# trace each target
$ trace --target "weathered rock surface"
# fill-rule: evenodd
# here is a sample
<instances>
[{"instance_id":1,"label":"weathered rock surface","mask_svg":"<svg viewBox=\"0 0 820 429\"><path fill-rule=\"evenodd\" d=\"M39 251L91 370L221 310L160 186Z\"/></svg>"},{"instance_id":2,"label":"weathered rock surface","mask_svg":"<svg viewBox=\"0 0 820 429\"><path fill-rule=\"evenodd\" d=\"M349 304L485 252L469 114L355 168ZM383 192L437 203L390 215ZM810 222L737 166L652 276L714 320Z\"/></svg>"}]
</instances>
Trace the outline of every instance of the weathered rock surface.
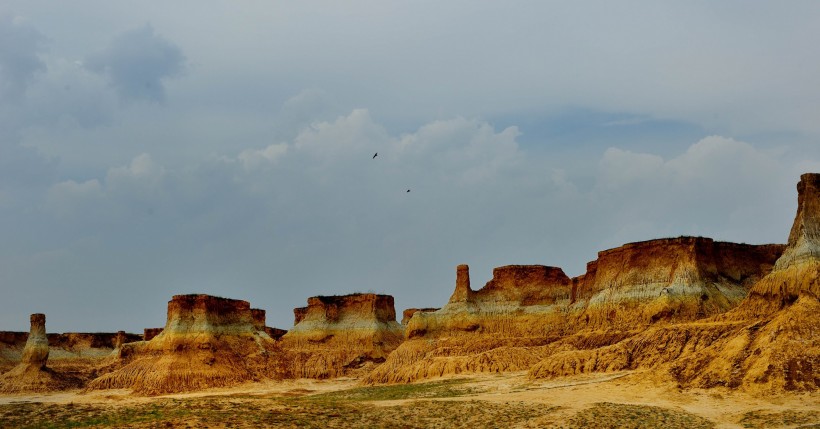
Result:
<instances>
[{"instance_id":1,"label":"weathered rock surface","mask_svg":"<svg viewBox=\"0 0 820 429\"><path fill-rule=\"evenodd\" d=\"M365 383L405 382L450 374L525 370L545 356L544 345L556 340L566 328L565 309L569 306L572 282L559 268L536 265L511 265L494 269L492 279L478 291L471 290L468 265L459 265L456 270L456 288L447 305L436 311L415 313L407 322L405 331L407 340L392 353L383 364L366 376Z\"/></svg>"},{"instance_id":2,"label":"weathered rock surface","mask_svg":"<svg viewBox=\"0 0 820 429\"><path fill-rule=\"evenodd\" d=\"M660 321L689 321L724 312L734 307L746 296L751 285L768 273L784 249L784 245L752 245L718 242L702 237L680 237L671 239L661 239L627 244L621 247L600 252L596 261L590 263L585 274L574 280L572 300L586 307L578 323L598 328L608 326L637 327Z\"/></svg>"},{"instance_id":3,"label":"weathered rock surface","mask_svg":"<svg viewBox=\"0 0 820 429\"><path fill-rule=\"evenodd\" d=\"M770 392L778 390L817 390L820 386L820 308L820 257L816 251L820 244L820 234L816 234L820 219L820 174L805 174L798 185L798 210L787 246L768 273L751 287L747 297L736 307L724 313L699 321L652 328L608 346L585 350L571 350L552 354L531 368L530 377L547 378L584 372L642 368L659 368L655 374L675 379L684 387L708 387L723 386Z\"/></svg>"},{"instance_id":4,"label":"weathered rock surface","mask_svg":"<svg viewBox=\"0 0 820 429\"><path fill-rule=\"evenodd\" d=\"M415 313L422 312L427 313L436 311L441 308L410 308L403 311L403 316L401 322L402 325L406 325Z\"/></svg>"},{"instance_id":5,"label":"weathered rock surface","mask_svg":"<svg viewBox=\"0 0 820 429\"><path fill-rule=\"evenodd\" d=\"M105 374L89 383L88 389L128 388L136 393L150 395L197 390L206 388L230 386L249 381L277 377L274 341L263 331L259 330L248 302L199 294L201 295L176 295L169 301L167 322L163 330L149 341L124 344L119 350L119 361L112 372Z\"/></svg>"},{"instance_id":6,"label":"weathered rock surface","mask_svg":"<svg viewBox=\"0 0 820 429\"><path fill-rule=\"evenodd\" d=\"M736 308L714 319L728 323L743 323L744 327L729 338L717 342L707 349L674 363L671 371L684 386L707 387L719 385L752 387L765 389L814 390L820 388L820 279L820 174L803 174L798 185L798 209L789 237L788 246L776 263L773 271L753 286L747 299Z\"/></svg>"},{"instance_id":7,"label":"weathered rock surface","mask_svg":"<svg viewBox=\"0 0 820 429\"><path fill-rule=\"evenodd\" d=\"M7 393L34 392L40 392L69 389L79 387L79 380L67 375L58 373L47 367L49 355L49 344L45 329L45 314L37 313L30 316L31 327L22 354L22 360L18 365L0 377L0 392Z\"/></svg>"},{"instance_id":8,"label":"weathered rock surface","mask_svg":"<svg viewBox=\"0 0 820 429\"><path fill-rule=\"evenodd\" d=\"M321 296L309 298L307 307L294 309L295 326L281 338L281 349L285 356L287 376L297 378L328 378L355 375L368 370L375 364L382 362L403 341L403 329L396 321L393 296L372 294L352 294L341 296Z\"/></svg>"},{"instance_id":9,"label":"weathered rock surface","mask_svg":"<svg viewBox=\"0 0 820 429\"><path fill-rule=\"evenodd\" d=\"M144 331L143 337L143 341L149 341L158 335L162 332L164 328L145 328Z\"/></svg>"},{"instance_id":10,"label":"weathered rock surface","mask_svg":"<svg viewBox=\"0 0 820 429\"><path fill-rule=\"evenodd\" d=\"M614 345L652 327L701 320L733 308L746 296L752 284L770 272L785 245L752 245L717 242L703 237L680 237L635 243L601 252L597 260L589 263L585 275L570 279L558 267L514 265L496 268L490 281L477 291L470 288L469 268L464 264L457 267L456 288L447 305L437 311L417 313L406 322L406 341L365 379L368 383L402 382L459 373L526 370L545 360L533 374L533 378L573 373L564 371L626 369L655 362L654 358L633 357L622 348L630 344ZM591 332L602 332L598 346L613 346L608 350L576 349L577 336L588 337ZM599 352L616 360L609 363ZM695 347L687 343L680 348Z\"/></svg>"}]
</instances>

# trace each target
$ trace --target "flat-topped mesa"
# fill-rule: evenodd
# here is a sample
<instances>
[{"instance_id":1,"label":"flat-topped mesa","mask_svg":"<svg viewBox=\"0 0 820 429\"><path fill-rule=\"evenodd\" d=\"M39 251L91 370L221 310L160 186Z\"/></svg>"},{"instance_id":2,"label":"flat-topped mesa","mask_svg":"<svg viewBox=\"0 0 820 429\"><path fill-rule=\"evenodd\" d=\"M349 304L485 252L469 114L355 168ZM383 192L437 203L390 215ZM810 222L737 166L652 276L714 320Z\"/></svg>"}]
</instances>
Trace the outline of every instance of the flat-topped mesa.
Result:
<instances>
[{"instance_id":1,"label":"flat-topped mesa","mask_svg":"<svg viewBox=\"0 0 820 429\"><path fill-rule=\"evenodd\" d=\"M41 313L35 313L30 316L30 331L23 350L21 362L15 367L0 377L0 392L5 393L36 392L42 392L62 390L78 387L81 380L69 376L57 373L47 367L49 355L49 344L45 328L45 315Z\"/></svg>"},{"instance_id":2,"label":"flat-topped mesa","mask_svg":"<svg viewBox=\"0 0 820 429\"><path fill-rule=\"evenodd\" d=\"M493 278L480 289L474 292L470 287L469 266L461 264L457 268L456 288L448 303L471 302L489 302L498 301L513 302L523 305L553 304L558 300L570 298L571 288L571 280L560 268L541 265L510 265L493 268Z\"/></svg>"},{"instance_id":3,"label":"flat-topped mesa","mask_svg":"<svg viewBox=\"0 0 820 429\"><path fill-rule=\"evenodd\" d=\"M548 305L560 300L569 300L571 291L571 281L561 268L538 265L509 265L495 268L493 269L493 277L484 287L475 293L477 299L482 299L504 301L515 301L523 305Z\"/></svg>"},{"instance_id":4,"label":"flat-topped mesa","mask_svg":"<svg viewBox=\"0 0 820 429\"><path fill-rule=\"evenodd\" d=\"M287 354L289 363L289 376L299 378L330 378L362 372L383 361L403 340L403 329L396 321L393 296L368 293L339 296L319 296L309 298L307 307L294 310L296 325L281 338L281 348Z\"/></svg>"},{"instance_id":5,"label":"flat-topped mesa","mask_svg":"<svg viewBox=\"0 0 820 429\"><path fill-rule=\"evenodd\" d=\"M456 272L456 289L448 303L439 310L414 312L406 321L406 340L390 355L385 363L374 370L365 379L366 383L405 382L451 374L525 370L542 358L539 347L554 341L556 336L565 330L566 309L569 305L572 282L560 268L538 265L513 265L498 267L493 270L493 278L481 289L474 291L469 287L469 269L467 265L458 265Z\"/></svg>"},{"instance_id":6,"label":"flat-topped mesa","mask_svg":"<svg viewBox=\"0 0 820 429\"><path fill-rule=\"evenodd\" d=\"M254 330L253 317L250 305L247 301L230 299L202 294L189 294L187 295L174 295L168 305L168 312L166 325L163 332L167 334L171 333L178 334L201 333L249 333Z\"/></svg>"},{"instance_id":7,"label":"flat-topped mesa","mask_svg":"<svg viewBox=\"0 0 820 429\"><path fill-rule=\"evenodd\" d=\"M599 252L597 260L589 264L586 274L573 280L572 302L589 303L584 320L586 324L624 326L670 319L689 320L723 312L737 305L746 295L750 286L769 272L784 249L784 245L753 245L719 242L703 237L679 237L630 243L620 247Z\"/></svg>"},{"instance_id":8,"label":"flat-topped mesa","mask_svg":"<svg viewBox=\"0 0 820 429\"><path fill-rule=\"evenodd\" d=\"M411 338L429 335L449 335L459 332L483 331L498 334L497 329L505 331L504 335L529 336L535 332L544 333L546 319L554 322L556 305L568 305L571 297L572 281L560 268L541 265L510 265L494 268L492 279L480 289L475 291L470 288L469 269L468 265L458 265L456 272L456 288L447 305L437 311L425 312L407 320L407 337ZM534 323L533 317L540 318L540 323Z\"/></svg>"},{"instance_id":9,"label":"flat-topped mesa","mask_svg":"<svg viewBox=\"0 0 820 429\"><path fill-rule=\"evenodd\" d=\"M672 377L683 387L708 388L718 386L745 389L767 394L781 390L815 391L820 389L820 320L817 316L820 311L820 261L816 249L820 219L820 174L802 175L798 190L798 208L787 246L754 246L714 243L711 248L704 241L695 246L695 263L687 262L686 269L697 273L699 283L716 284L722 293L734 284L747 285L759 278L749 289L748 295L735 307L728 311L694 323L658 324L634 331L636 336L624 331L628 338L616 343L610 342L594 347L578 347L553 353L530 369L530 377L544 378L588 372L633 369L653 369L664 378ZM592 285L602 277L601 258L591 271ZM612 324L619 326L629 325L615 316ZM642 308L651 310L656 303L648 302ZM589 301L593 304L599 295L594 295Z\"/></svg>"},{"instance_id":10,"label":"flat-topped mesa","mask_svg":"<svg viewBox=\"0 0 820 429\"><path fill-rule=\"evenodd\" d=\"M121 367L94 380L89 384L88 389L130 388L137 393L150 395L198 390L205 388L230 386L248 381L276 377L275 368L270 367L275 363L269 358L275 347L274 342L265 332L257 327L260 321L264 325L264 313L251 311L249 302L201 294L175 295L168 303L168 314L166 326L148 341L123 344L119 352Z\"/></svg>"}]
</instances>

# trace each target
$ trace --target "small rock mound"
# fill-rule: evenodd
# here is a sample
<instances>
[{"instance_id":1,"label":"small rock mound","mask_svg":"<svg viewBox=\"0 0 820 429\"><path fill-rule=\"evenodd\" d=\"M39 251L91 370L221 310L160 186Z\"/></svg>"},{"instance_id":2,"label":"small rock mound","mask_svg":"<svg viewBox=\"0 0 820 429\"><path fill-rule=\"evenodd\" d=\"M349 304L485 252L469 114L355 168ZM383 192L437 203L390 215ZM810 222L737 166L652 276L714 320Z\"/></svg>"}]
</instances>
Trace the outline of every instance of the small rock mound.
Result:
<instances>
[{"instance_id":1,"label":"small rock mound","mask_svg":"<svg viewBox=\"0 0 820 429\"><path fill-rule=\"evenodd\" d=\"M21 363L0 377L0 392L7 393L40 392L63 390L79 387L81 381L64 374L60 374L47 367L49 352L49 344L45 328L45 314L37 313L30 316L31 328L23 351Z\"/></svg>"},{"instance_id":2,"label":"small rock mound","mask_svg":"<svg viewBox=\"0 0 820 429\"><path fill-rule=\"evenodd\" d=\"M341 296L317 296L308 299L308 306L294 309L295 326L280 338L281 348L285 354L287 363L287 376L295 378L329 378L354 375L368 370L385 359L403 340L403 329L396 319L393 297L388 295L366 294L353 294Z\"/></svg>"},{"instance_id":3,"label":"small rock mound","mask_svg":"<svg viewBox=\"0 0 820 429\"><path fill-rule=\"evenodd\" d=\"M259 315L256 320L248 302L200 294L196 295L175 295L168 304L168 317L164 329L150 340L124 344L120 347L118 368L92 381L88 384L88 389L104 389L127 388L139 394L153 395L198 390L215 387L224 387L277 376L274 341L263 331L257 329Z\"/></svg>"}]
</instances>

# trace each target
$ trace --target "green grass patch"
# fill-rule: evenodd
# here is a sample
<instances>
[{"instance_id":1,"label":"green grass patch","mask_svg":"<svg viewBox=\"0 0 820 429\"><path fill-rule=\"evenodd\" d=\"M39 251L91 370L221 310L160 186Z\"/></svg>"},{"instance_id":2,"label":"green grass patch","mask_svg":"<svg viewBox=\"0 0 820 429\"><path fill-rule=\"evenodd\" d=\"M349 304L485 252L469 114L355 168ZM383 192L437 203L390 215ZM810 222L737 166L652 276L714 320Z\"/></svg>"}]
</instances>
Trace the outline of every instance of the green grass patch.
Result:
<instances>
[{"instance_id":1,"label":"green grass patch","mask_svg":"<svg viewBox=\"0 0 820 429\"><path fill-rule=\"evenodd\" d=\"M477 389L466 385L473 379L450 379L434 382L360 387L339 391L306 396L301 398L306 400L327 402L340 401L378 401L412 399L457 397L477 393Z\"/></svg>"}]
</instances>

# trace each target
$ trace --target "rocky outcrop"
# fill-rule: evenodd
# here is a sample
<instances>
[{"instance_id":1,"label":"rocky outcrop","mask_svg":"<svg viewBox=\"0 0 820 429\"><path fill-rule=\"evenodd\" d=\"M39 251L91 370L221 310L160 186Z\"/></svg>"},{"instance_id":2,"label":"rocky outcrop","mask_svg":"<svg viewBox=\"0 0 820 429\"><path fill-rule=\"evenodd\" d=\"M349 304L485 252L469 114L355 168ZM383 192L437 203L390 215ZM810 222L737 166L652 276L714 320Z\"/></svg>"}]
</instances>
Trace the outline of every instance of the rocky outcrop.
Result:
<instances>
[{"instance_id":1,"label":"rocky outcrop","mask_svg":"<svg viewBox=\"0 0 820 429\"><path fill-rule=\"evenodd\" d=\"M146 328L144 329L143 340L145 341L149 341L151 340L158 335L163 331L163 328Z\"/></svg>"},{"instance_id":2,"label":"rocky outcrop","mask_svg":"<svg viewBox=\"0 0 820 429\"><path fill-rule=\"evenodd\" d=\"M414 314L419 312L426 313L433 312L438 310L441 308L411 308L403 310L403 316L401 322L402 325L407 325L407 324Z\"/></svg>"},{"instance_id":3,"label":"rocky outcrop","mask_svg":"<svg viewBox=\"0 0 820 429\"><path fill-rule=\"evenodd\" d=\"M49 355L49 344L45 329L45 323L46 319L44 314L38 313L30 316L31 329L24 347L20 364L0 377L0 392L7 393L34 392L40 392L69 389L79 387L79 380L56 372L47 367Z\"/></svg>"},{"instance_id":4,"label":"rocky outcrop","mask_svg":"<svg viewBox=\"0 0 820 429\"><path fill-rule=\"evenodd\" d=\"M309 298L307 307L294 309L296 325L281 338L281 347L287 363L286 376L297 378L327 378L356 375L365 372L384 360L403 340L403 329L396 321L393 296L372 294L352 294L341 296L320 296Z\"/></svg>"},{"instance_id":5,"label":"rocky outcrop","mask_svg":"<svg viewBox=\"0 0 820 429\"><path fill-rule=\"evenodd\" d=\"M197 390L213 387L221 387L278 376L274 342L264 331L258 330L249 303L244 301L201 295L176 295L169 301L167 321L163 331L148 341L123 344L119 352L119 361L112 372L105 374L89 383L88 389L100 389L121 388L131 389L136 393L150 395Z\"/></svg>"},{"instance_id":6,"label":"rocky outcrop","mask_svg":"<svg viewBox=\"0 0 820 429\"><path fill-rule=\"evenodd\" d=\"M279 329L274 327L270 327L266 326L264 330L271 338L275 340L279 340L288 332L287 330Z\"/></svg>"},{"instance_id":7,"label":"rocky outcrop","mask_svg":"<svg viewBox=\"0 0 820 429\"><path fill-rule=\"evenodd\" d=\"M802 175L798 190L798 208L787 246L770 271L752 285L746 298L731 310L699 321L654 327L607 346L583 350L569 350L551 354L530 369L530 377L547 378L584 372L645 368L656 368L655 375L676 380L681 386L706 388L721 386L766 392L781 390L817 390L820 385L820 319L816 316L820 310L820 256L816 253L820 240L815 233L820 221L820 174ZM732 263L740 268L735 272L743 274L743 263L754 265L758 261L748 256Z\"/></svg>"},{"instance_id":8,"label":"rocky outcrop","mask_svg":"<svg viewBox=\"0 0 820 429\"><path fill-rule=\"evenodd\" d=\"M471 290L468 265L459 265L456 270L456 288L447 305L436 311L415 313L407 322L405 331L407 340L389 356L385 363L374 370L364 380L368 383L406 382L450 374L525 370L545 356L543 347L558 338L566 329L566 310L570 303L572 281L559 268L536 265L510 265L494 269L492 278L482 289Z\"/></svg>"},{"instance_id":9,"label":"rocky outcrop","mask_svg":"<svg viewBox=\"0 0 820 429\"><path fill-rule=\"evenodd\" d=\"M820 174L803 174L797 187L798 207L793 226L790 232L788 246L776 263L773 270L751 288L748 298L736 308L714 319L727 324L740 323L745 325L732 336L673 364L671 371L683 386L708 387L720 385L765 389L816 390L820 387L820 316L820 250Z\"/></svg>"},{"instance_id":10,"label":"rocky outcrop","mask_svg":"<svg viewBox=\"0 0 820 429\"><path fill-rule=\"evenodd\" d=\"M588 264L588 272L573 281L572 301L585 306L583 317L578 320L578 324L599 328L611 325L636 328L661 321L689 321L724 312L734 307L746 296L751 285L770 272L775 262L784 249L784 245L752 245L718 242L702 237L680 237L671 239L661 239L627 244L617 248L599 252L597 260Z\"/></svg>"},{"instance_id":11,"label":"rocky outcrop","mask_svg":"<svg viewBox=\"0 0 820 429\"><path fill-rule=\"evenodd\" d=\"M418 313L406 322L406 341L378 368L366 377L368 383L403 382L458 373L526 370L539 363L532 377L567 376L569 369L587 371L636 368L656 361L651 357L632 356L631 343L623 342L643 332L662 330L663 326L701 320L734 308L748 293L750 286L770 272L784 249L784 245L752 245L717 242L703 237L681 237L633 243L601 252L597 260L589 263L585 274L570 280L559 267L510 265L494 269L492 279L480 290L470 288L469 268L464 264L457 267L456 288L448 303L438 311ZM577 349L577 336L585 338L595 332L603 332L594 348ZM680 346L688 352L711 342L711 335L706 340ZM617 356L619 364L605 360Z\"/></svg>"}]
</instances>

